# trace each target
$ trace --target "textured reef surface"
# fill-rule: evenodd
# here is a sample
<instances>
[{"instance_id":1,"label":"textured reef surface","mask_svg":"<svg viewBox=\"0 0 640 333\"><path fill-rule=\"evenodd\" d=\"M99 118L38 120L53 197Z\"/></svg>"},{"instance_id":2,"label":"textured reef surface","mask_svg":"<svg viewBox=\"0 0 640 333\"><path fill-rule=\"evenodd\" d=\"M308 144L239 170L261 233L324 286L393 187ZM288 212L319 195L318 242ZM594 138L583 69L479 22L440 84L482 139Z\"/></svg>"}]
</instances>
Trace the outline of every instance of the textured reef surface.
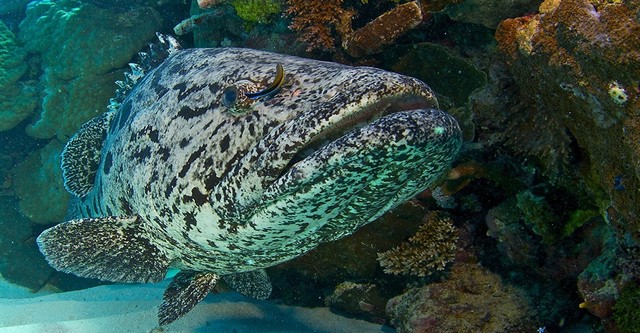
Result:
<instances>
[{"instance_id":1,"label":"textured reef surface","mask_svg":"<svg viewBox=\"0 0 640 333\"><path fill-rule=\"evenodd\" d=\"M57 272L47 265L34 243L41 231L65 220L70 198L61 181L60 154L66 142L85 121L105 112L116 90L126 84L127 64L149 62L137 53L153 42L155 31L175 35L185 47L245 47L358 66L372 66L419 78L434 90L440 107L456 118L463 132L464 145L451 170L421 194L348 237L322 245L298 258L267 269L273 288L271 299L291 306L326 306L337 313L395 327L400 332L640 332L640 209L640 3L635 0L438 0L427 1L359 0L302 1L298 0L60 0L0 2L0 273L7 280L33 289L75 290L102 283Z\"/></svg>"}]
</instances>

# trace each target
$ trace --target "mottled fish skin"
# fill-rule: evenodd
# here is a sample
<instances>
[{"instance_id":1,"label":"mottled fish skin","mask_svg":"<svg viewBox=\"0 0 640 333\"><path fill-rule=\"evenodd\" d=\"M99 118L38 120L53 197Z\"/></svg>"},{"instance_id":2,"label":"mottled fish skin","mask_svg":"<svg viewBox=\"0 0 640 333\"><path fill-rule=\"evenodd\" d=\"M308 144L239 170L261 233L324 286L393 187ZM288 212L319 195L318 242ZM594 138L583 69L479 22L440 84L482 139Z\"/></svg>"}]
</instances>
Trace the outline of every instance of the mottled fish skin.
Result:
<instances>
[{"instance_id":1,"label":"mottled fish skin","mask_svg":"<svg viewBox=\"0 0 640 333\"><path fill-rule=\"evenodd\" d=\"M155 236L150 241L172 261L172 266L185 270L214 272L221 275L249 271L274 265L296 257L323 243L348 235L424 189L449 166L461 144L460 131L455 120L437 108L437 102L431 90L419 80L373 68L348 66L247 49L221 48L182 50L170 56L165 62L142 79L113 116L103 148L93 190L79 200L83 217L139 216L146 231ZM259 100L246 109L230 109L221 103L224 88L243 80L268 83L273 81L276 65L281 63L286 73L284 85L273 98ZM398 112L351 132L327 145L293 166L287 164L310 142L339 127L375 108L371 105L419 111Z\"/></svg>"}]
</instances>

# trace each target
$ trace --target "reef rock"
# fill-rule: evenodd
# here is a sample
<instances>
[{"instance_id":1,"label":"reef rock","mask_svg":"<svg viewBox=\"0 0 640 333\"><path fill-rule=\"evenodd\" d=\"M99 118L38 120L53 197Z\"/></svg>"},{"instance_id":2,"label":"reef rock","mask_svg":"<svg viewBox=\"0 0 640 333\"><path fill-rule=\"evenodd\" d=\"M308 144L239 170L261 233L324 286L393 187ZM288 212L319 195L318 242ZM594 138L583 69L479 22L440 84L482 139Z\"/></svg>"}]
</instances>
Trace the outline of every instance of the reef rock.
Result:
<instances>
[{"instance_id":1,"label":"reef rock","mask_svg":"<svg viewBox=\"0 0 640 333\"><path fill-rule=\"evenodd\" d=\"M335 289L332 294L325 298L325 304L333 310L351 315L365 320L382 324L385 322L385 305L388 298L381 294L380 288L376 285L371 283L356 283L347 281L338 285Z\"/></svg>"},{"instance_id":2,"label":"reef rock","mask_svg":"<svg viewBox=\"0 0 640 333\"><path fill-rule=\"evenodd\" d=\"M634 190L640 187L640 119L638 112L640 108L638 81L640 73L640 23L637 18L640 14L640 3L636 1L546 0L540 7L540 14L507 20L501 23L495 35L507 64L521 91L522 108L515 108L510 118L522 125L510 133L512 139L529 146L522 150L545 150L551 155L562 155L573 140L579 148L573 156L561 156L558 160L572 161L582 173L602 212L607 210L613 226L629 234L631 239L640 240L640 225L639 212L640 192ZM550 136L567 136L564 146L535 147L537 132Z\"/></svg>"},{"instance_id":3,"label":"reef rock","mask_svg":"<svg viewBox=\"0 0 640 333\"><path fill-rule=\"evenodd\" d=\"M535 326L533 321L534 313L522 291L510 286L503 284L499 276L473 263L465 262L454 265L449 279L442 282L429 284L419 288L413 288L401 295L394 297L387 303L386 310L393 324L400 333L417 332L443 333L460 332L513 332L536 332Z\"/></svg>"}]
</instances>

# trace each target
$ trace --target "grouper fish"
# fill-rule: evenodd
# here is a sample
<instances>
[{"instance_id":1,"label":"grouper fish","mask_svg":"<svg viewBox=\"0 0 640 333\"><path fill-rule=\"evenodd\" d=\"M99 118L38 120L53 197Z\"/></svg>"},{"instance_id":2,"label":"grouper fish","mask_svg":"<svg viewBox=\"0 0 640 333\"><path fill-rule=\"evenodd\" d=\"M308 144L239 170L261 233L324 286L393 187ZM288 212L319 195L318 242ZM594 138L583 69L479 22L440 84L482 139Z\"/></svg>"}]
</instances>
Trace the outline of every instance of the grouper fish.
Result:
<instances>
[{"instance_id":1,"label":"grouper fish","mask_svg":"<svg viewBox=\"0 0 640 333\"><path fill-rule=\"evenodd\" d=\"M417 79L375 68L350 66L249 49L233 48L176 49L159 65L140 78L118 106L85 124L68 142L61 156L65 187L76 197L78 216L44 231L37 240L40 249L53 268L80 276L116 282L157 282L163 280L170 269L180 270L166 289L158 316L160 325L168 324L188 312L223 279L233 290L260 299L268 298L272 287L264 269L298 257L320 245L347 236L428 187L449 167L461 145L461 132L454 118L440 110L431 88Z\"/></svg>"}]
</instances>

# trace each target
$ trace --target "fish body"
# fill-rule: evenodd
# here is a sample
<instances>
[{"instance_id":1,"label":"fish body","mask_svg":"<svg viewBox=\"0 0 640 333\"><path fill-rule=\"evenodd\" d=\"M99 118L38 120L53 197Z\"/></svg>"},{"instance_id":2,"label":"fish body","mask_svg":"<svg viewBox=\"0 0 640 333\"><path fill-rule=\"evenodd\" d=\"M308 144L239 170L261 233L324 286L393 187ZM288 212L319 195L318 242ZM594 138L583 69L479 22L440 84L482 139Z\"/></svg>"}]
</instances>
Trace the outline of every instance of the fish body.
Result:
<instances>
[{"instance_id":1,"label":"fish body","mask_svg":"<svg viewBox=\"0 0 640 333\"><path fill-rule=\"evenodd\" d=\"M182 270L167 290L160 317L161 324L171 322L194 306L214 286L220 275L241 292L263 298L270 292L268 282L262 270L304 254L320 244L347 236L429 186L449 165L461 146L461 134L455 119L439 109L430 87L416 79L370 67L354 67L248 49L221 48L179 50L142 78L122 102L119 108L89 122L70 140L63 154L63 169L67 188L78 197L79 217L48 229L38 239L39 246L53 267L82 276L122 282L151 282L161 280L170 267ZM245 97L243 103L229 103L229 86ZM190 286L199 286L200 293L188 292ZM179 309L186 298L191 304Z\"/></svg>"}]
</instances>

